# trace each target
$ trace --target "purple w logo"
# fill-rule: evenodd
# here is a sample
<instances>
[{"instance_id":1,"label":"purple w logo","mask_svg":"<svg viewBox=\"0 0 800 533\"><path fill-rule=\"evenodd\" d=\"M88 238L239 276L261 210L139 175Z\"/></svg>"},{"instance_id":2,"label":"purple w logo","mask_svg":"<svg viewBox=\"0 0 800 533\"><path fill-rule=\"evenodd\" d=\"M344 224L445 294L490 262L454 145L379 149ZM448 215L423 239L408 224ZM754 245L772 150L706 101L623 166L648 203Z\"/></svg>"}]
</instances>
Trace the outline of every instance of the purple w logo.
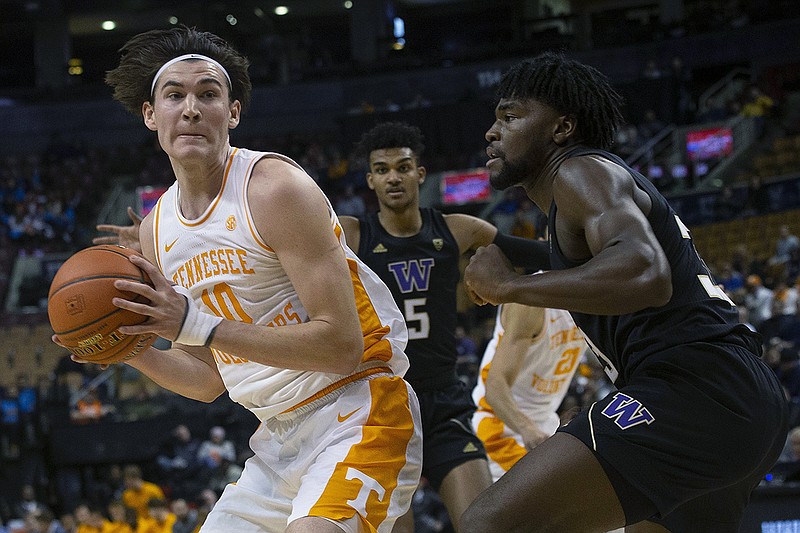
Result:
<instances>
[{"instance_id":1,"label":"purple w logo","mask_svg":"<svg viewBox=\"0 0 800 533\"><path fill-rule=\"evenodd\" d=\"M602 414L611 419L623 430L627 429L642 423L651 424L655 419L647 409L640 402L625 394L618 392L614 396L613 400L602 410Z\"/></svg>"},{"instance_id":2,"label":"purple w logo","mask_svg":"<svg viewBox=\"0 0 800 533\"><path fill-rule=\"evenodd\" d=\"M405 294L415 290L420 291L428 291L429 285L431 268L435 262L433 258L423 258L425 259L396 262L388 264L388 268L393 274L401 293Z\"/></svg>"}]
</instances>

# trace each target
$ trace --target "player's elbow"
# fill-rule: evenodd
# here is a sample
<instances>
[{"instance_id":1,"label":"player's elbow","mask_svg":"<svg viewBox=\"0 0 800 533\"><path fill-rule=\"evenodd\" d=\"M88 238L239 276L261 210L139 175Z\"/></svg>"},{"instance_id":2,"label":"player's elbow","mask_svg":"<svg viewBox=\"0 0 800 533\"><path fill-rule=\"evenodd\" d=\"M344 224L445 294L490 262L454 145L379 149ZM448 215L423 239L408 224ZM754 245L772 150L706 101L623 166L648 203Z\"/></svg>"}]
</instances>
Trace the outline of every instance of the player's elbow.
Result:
<instances>
[{"instance_id":1,"label":"player's elbow","mask_svg":"<svg viewBox=\"0 0 800 533\"><path fill-rule=\"evenodd\" d=\"M640 282L641 286L638 290L641 295L647 295L649 307L660 307L665 305L671 300L673 292L671 269L663 254L658 254L648 261L640 276Z\"/></svg>"},{"instance_id":2,"label":"player's elbow","mask_svg":"<svg viewBox=\"0 0 800 533\"><path fill-rule=\"evenodd\" d=\"M654 285L653 299L654 297L654 307L661 307L667 305L672 298L673 290L670 276L658 278L658 280Z\"/></svg>"},{"instance_id":3,"label":"player's elbow","mask_svg":"<svg viewBox=\"0 0 800 533\"><path fill-rule=\"evenodd\" d=\"M332 372L345 375L354 372L362 360L364 352L364 338L359 329L352 330L348 330L339 332L334 341L330 344L331 356L331 366L328 370Z\"/></svg>"},{"instance_id":4,"label":"player's elbow","mask_svg":"<svg viewBox=\"0 0 800 533\"><path fill-rule=\"evenodd\" d=\"M504 390L509 386L500 376L494 375L490 371L486 378L485 395L486 402L491 406L495 406L499 404L500 397L501 395L499 391Z\"/></svg>"},{"instance_id":5,"label":"player's elbow","mask_svg":"<svg viewBox=\"0 0 800 533\"><path fill-rule=\"evenodd\" d=\"M219 383L209 383L197 388L188 396L195 400L205 403L213 403L226 389L224 384L220 379Z\"/></svg>"}]
</instances>

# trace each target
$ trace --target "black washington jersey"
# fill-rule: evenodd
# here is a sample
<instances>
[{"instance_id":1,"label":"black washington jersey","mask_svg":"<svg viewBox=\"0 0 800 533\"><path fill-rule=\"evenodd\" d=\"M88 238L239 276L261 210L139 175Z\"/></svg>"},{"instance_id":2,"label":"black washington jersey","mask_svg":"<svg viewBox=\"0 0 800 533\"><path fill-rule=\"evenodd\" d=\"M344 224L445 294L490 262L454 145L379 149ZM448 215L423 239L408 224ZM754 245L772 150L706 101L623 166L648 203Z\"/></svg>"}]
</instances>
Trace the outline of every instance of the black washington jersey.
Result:
<instances>
[{"instance_id":1,"label":"black washington jersey","mask_svg":"<svg viewBox=\"0 0 800 533\"><path fill-rule=\"evenodd\" d=\"M459 264L460 253L458 245L440 212L429 208L421 208L422 226L418 235L407 237L396 237L389 234L380 223L376 212L360 218L360 238L358 255L388 286L407 324L409 341L406 351L411 366L404 378L413 386L420 386L420 380L434 383L439 375L445 383L454 376L457 353L454 333L456 326L456 287L460 277Z\"/></svg>"},{"instance_id":2,"label":"black washington jersey","mask_svg":"<svg viewBox=\"0 0 800 533\"><path fill-rule=\"evenodd\" d=\"M647 219L670 264L673 292L670 300L664 307L648 308L630 314L610 316L571 313L605 368L607 374L618 387L625 385L630 374L643 358L669 347L695 342L721 341L740 345L753 351L759 350L760 337L740 323L737 310L713 279L708 268L696 252L688 230L669 205L667 201L646 178L628 166L618 157L602 150L578 148L568 153L567 157L594 155L610 160L626 169L639 187L651 197L652 207ZM553 201L549 214L551 267L557 270L581 265L564 257L558 243L556 221L557 206Z\"/></svg>"}]
</instances>

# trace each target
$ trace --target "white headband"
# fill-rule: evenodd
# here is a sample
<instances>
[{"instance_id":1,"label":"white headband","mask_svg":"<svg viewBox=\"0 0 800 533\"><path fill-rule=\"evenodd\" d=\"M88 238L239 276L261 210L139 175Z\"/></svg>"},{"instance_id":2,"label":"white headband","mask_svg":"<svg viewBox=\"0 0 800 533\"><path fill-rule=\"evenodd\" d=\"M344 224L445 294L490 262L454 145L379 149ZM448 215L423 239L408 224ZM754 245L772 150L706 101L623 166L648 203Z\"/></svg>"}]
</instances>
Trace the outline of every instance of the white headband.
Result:
<instances>
[{"instance_id":1,"label":"white headband","mask_svg":"<svg viewBox=\"0 0 800 533\"><path fill-rule=\"evenodd\" d=\"M153 79L151 87L151 96L152 98L157 81L162 73L170 66L178 62L186 60L204 60L214 65L222 71L226 78L230 89L232 89L232 85L230 77L226 69L217 61L212 58L199 54L184 54L167 61L156 73Z\"/></svg>"}]
</instances>

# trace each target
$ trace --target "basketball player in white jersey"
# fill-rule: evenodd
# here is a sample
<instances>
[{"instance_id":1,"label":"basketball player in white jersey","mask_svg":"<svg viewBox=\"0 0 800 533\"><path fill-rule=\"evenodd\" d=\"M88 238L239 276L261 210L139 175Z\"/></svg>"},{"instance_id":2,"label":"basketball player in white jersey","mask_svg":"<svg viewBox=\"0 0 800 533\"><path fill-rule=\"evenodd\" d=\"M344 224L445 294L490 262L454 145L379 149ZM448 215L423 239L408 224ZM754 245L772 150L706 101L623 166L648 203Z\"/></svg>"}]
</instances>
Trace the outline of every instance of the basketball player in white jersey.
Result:
<instances>
[{"instance_id":1,"label":"basketball player in white jersey","mask_svg":"<svg viewBox=\"0 0 800 533\"><path fill-rule=\"evenodd\" d=\"M531 449L556 432L560 422L557 410L565 396L587 346L583 336L568 313L562 310L532 307L512 303L501 305L498 309L493 337L487 346L481 362L478 382L472 393L477 409L472 418L473 429L484 443L489 460L490 471L495 482Z\"/></svg>"},{"instance_id":2,"label":"basketball player in white jersey","mask_svg":"<svg viewBox=\"0 0 800 533\"><path fill-rule=\"evenodd\" d=\"M203 525L202 533L273 531L328 533L390 532L397 517L407 511L421 471L421 426L416 395L402 378L409 364L403 351L408 338L402 317L385 285L346 247L337 218L322 191L296 163L281 155L230 147L228 132L237 126L250 94L247 60L216 35L182 27L141 33L124 45L119 66L106 75L116 98L132 113L141 115L169 157L177 180L140 224L139 237L144 259L131 260L150 275L154 286L117 280L117 288L133 293L135 298L114 300L117 306L149 317L143 324L120 329L125 335L152 332L174 342L169 350L149 349L128 362L162 386L190 398L210 402L224 393L253 412L262 422L250 441L255 455L248 461L238 482L227 487Z\"/></svg>"}]
</instances>

